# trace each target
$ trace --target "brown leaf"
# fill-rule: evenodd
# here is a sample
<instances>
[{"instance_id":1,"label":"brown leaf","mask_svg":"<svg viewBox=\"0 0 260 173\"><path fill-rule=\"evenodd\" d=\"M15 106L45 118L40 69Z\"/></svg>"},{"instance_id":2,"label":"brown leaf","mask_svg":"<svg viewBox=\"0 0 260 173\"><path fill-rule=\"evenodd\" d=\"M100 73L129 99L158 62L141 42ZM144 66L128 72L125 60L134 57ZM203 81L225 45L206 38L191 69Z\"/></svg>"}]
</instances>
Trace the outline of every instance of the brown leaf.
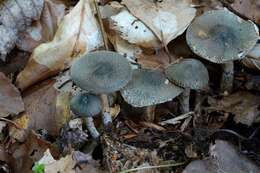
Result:
<instances>
[{"instance_id":1,"label":"brown leaf","mask_svg":"<svg viewBox=\"0 0 260 173\"><path fill-rule=\"evenodd\" d=\"M258 108L260 104L260 97L256 95L254 95L248 92L242 91L223 98L222 100L218 100L211 98L209 98L209 102L213 109L215 109L221 111L229 112L234 114L235 115L234 119L237 123L241 123L245 124L249 126L253 123L259 114L260 112Z\"/></svg>"},{"instance_id":2,"label":"brown leaf","mask_svg":"<svg viewBox=\"0 0 260 173\"><path fill-rule=\"evenodd\" d=\"M0 72L0 117L5 117L11 114L18 114L23 111L24 111L24 104L20 95L20 93L18 90L4 74Z\"/></svg>"},{"instance_id":3,"label":"brown leaf","mask_svg":"<svg viewBox=\"0 0 260 173\"><path fill-rule=\"evenodd\" d=\"M21 32L19 35L19 38L16 44L17 47L22 50L32 52L32 50L40 44L46 42L51 41L53 38L58 27L58 25L65 14L65 5L60 2L61 1L51 0L44 0L44 5L40 19L40 20L35 21L32 25L33 26L28 27L25 32Z\"/></svg>"},{"instance_id":4,"label":"brown leaf","mask_svg":"<svg viewBox=\"0 0 260 173\"><path fill-rule=\"evenodd\" d=\"M60 24L58 29L53 40L50 42L42 44L35 48L29 62L23 71L18 75L16 83L17 83L17 86L23 90L29 86L39 81L47 78L57 73L65 68L69 66L75 55L83 54L96 49L103 45L101 34L96 20L91 8L90 4L90 0L80 0L77 5L73 8L71 12L65 16Z\"/></svg>"},{"instance_id":5,"label":"brown leaf","mask_svg":"<svg viewBox=\"0 0 260 173\"><path fill-rule=\"evenodd\" d=\"M168 64L169 66L169 56L165 51L161 50L156 54L154 54L148 55L143 53L138 55L137 56L137 63L141 65L142 68L149 69L161 69L163 70Z\"/></svg>"},{"instance_id":6,"label":"brown leaf","mask_svg":"<svg viewBox=\"0 0 260 173\"><path fill-rule=\"evenodd\" d=\"M231 4L232 8L241 14L245 16L259 24L260 24L260 4L259 0L234 0L234 3Z\"/></svg>"},{"instance_id":7,"label":"brown leaf","mask_svg":"<svg viewBox=\"0 0 260 173\"><path fill-rule=\"evenodd\" d=\"M194 17L195 17L196 9L191 7L191 0L165 0L158 2L154 1L140 0L123 0L123 2L132 14L139 19L148 26L159 39L166 45L172 40L184 32Z\"/></svg>"},{"instance_id":8,"label":"brown leaf","mask_svg":"<svg viewBox=\"0 0 260 173\"><path fill-rule=\"evenodd\" d=\"M11 0L7 0L5 1L1 1L0 4L0 24L1 22L0 29L0 58L4 61L5 61L6 55L13 49L18 38L18 33L21 32L25 31L26 28L30 25L32 21L37 20L39 19L43 6L43 0L26 0L28 1L18 0L15 1Z\"/></svg>"},{"instance_id":9,"label":"brown leaf","mask_svg":"<svg viewBox=\"0 0 260 173\"><path fill-rule=\"evenodd\" d=\"M15 120L19 125L26 129L31 129L36 130L41 129L45 129L52 135L57 136L61 127L66 123L70 116L69 107L69 94L65 93L59 93L53 86L55 80L48 80L32 88L24 93L25 111L21 116L21 117Z\"/></svg>"},{"instance_id":10,"label":"brown leaf","mask_svg":"<svg viewBox=\"0 0 260 173\"><path fill-rule=\"evenodd\" d=\"M19 172L20 173L32 173L32 167L34 163L40 159L43 155L45 151L45 150L50 149L53 155L53 156L57 157L59 152L57 148L56 148L51 144L45 141L38 136L33 132L32 131L28 131L27 133L26 140L24 143L20 143L16 142L11 145L8 149L10 154L8 154L10 160L11 159L13 160L10 164L13 172L15 173Z\"/></svg>"}]
</instances>

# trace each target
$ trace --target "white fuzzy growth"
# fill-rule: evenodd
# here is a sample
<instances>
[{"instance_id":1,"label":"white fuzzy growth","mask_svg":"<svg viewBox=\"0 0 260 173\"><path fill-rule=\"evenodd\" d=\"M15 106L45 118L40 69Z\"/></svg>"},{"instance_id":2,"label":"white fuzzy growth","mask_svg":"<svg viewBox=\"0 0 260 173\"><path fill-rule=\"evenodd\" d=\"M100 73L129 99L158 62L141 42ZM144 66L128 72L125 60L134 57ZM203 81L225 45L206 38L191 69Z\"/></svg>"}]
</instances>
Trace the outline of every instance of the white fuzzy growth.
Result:
<instances>
[{"instance_id":1,"label":"white fuzzy growth","mask_svg":"<svg viewBox=\"0 0 260 173\"><path fill-rule=\"evenodd\" d=\"M113 29L119 32L121 37L131 43L139 45L146 47L157 47L158 45L158 41L150 29L139 20L127 11L123 10L118 14L114 16L110 16L113 24L112 29Z\"/></svg>"}]
</instances>

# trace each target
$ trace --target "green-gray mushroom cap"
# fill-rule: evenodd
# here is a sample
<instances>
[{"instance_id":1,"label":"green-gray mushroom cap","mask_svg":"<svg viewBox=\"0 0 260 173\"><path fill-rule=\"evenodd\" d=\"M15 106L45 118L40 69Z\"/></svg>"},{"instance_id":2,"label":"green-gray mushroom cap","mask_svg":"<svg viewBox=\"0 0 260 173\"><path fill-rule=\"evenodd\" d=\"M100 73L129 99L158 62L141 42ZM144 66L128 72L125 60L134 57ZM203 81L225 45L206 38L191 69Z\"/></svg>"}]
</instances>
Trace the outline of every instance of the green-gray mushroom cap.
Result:
<instances>
[{"instance_id":1,"label":"green-gray mushroom cap","mask_svg":"<svg viewBox=\"0 0 260 173\"><path fill-rule=\"evenodd\" d=\"M253 22L244 20L226 9L220 10L214 10L206 12L202 15L194 20L187 30L186 37L187 43L194 53L198 55L203 58L215 63L225 63L229 61L238 60L244 58L247 53L253 48L257 41L258 37L258 30L256 26Z\"/></svg>"},{"instance_id":2,"label":"green-gray mushroom cap","mask_svg":"<svg viewBox=\"0 0 260 173\"><path fill-rule=\"evenodd\" d=\"M183 60L177 63L169 65L166 70L165 72L166 76L170 81L179 86L185 88L195 89L195 90L199 89L203 89L207 87L208 86L209 78L208 72L206 67L199 60L193 59L183 59Z\"/></svg>"},{"instance_id":3,"label":"green-gray mushroom cap","mask_svg":"<svg viewBox=\"0 0 260 173\"><path fill-rule=\"evenodd\" d=\"M109 51L98 51L89 53L78 59L74 62L71 68L71 77L74 83L81 88L89 92L99 94L105 94L114 92L119 90L125 86L132 78L132 70L130 64L125 57L115 52Z\"/></svg>"},{"instance_id":4,"label":"green-gray mushroom cap","mask_svg":"<svg viewBox=\"0 0 260 173\"><path fill-rule=\"evenodd\" d=\"M166 102L171 100L179 95L183 90L183 89L170 83L163 73L159 71L156 71L144 69L136 69L133 73L133 77L131 81L120 91L125 101L135 107L144 107Z\"/></svg>"},{"instance_id":5,"label":"green-gray mushroom cap","mask_svg":"<svg viewBox=\"0 0 260 173\"><path fill-rule=\"evenodd\" d=\"M79 117L92 117L100 113L102 109L102 104L101 99L97 96L92 94L86 93L83 93L73 96L70 102L70 108L73 113Z\"/></svg>"}]
</instances>

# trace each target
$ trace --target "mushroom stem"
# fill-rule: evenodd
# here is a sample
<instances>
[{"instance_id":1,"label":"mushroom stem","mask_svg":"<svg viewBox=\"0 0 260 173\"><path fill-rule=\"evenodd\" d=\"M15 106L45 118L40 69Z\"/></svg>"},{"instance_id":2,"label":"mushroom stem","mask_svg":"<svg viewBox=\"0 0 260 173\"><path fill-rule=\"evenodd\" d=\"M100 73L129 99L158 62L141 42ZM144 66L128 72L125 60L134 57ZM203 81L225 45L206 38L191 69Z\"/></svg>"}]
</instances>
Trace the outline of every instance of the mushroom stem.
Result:
<instances>
[{"instance_id":1,"label":"mushroom stem","mask_svg":"<svg viewBox=\"0 0 260 173\"><path fill-rule=\"evenodd\" d=\"M189 102L190 98L190 90L189 88L185 88L183 92L179 97L180 105L180 109L182 114L187 113L190 111L190 106Z\"/></svg>"},{"instance_id":2,"label":"mushroom stem","mask_svg":"<svg viewBox=\"0 0 260 173\"><path fill-rule=\"evenodd\" d=\"M110 108L108 98L106 94L101 94L100 98L101 97L103 107L102 108L102 118L104 126L107 127L108 125L112 123L112 118L110 114Z\"/></svg>"},{"instance_id":3,"label":"mushroom stem","mask_svg":"<svg viewBox=\"0 0 260 173\"><path fill-rule=\"evenodd\" d=\"M147 122L153 122L155 118L155 111L156 105L151 105L153 106L147 106L145 111L144 118Z\"/></svg>"},{"instance_id":4,"label":"mushroom stem","mask_svg":"<svg viewBox=\"0 0 260 173\"><path fill-rule=\"evenodd\" d=\"M222 64L223 73L222 74L220 87L221 89L221 93L224 93L226 90L229 94L231 92L233 88L234 72L234 64L232 61L224 64Z\"/></svg>"},{"instance_id":5,"label":"mushroom stem","mask_svg":"<svg viewBox=\"0 0 260 173\"><path fill-rule=\"evenodd\" d=\"M86 117L85 119L87 128L91 136L95 139L97 139L100 135L95 126L94 121L93 123L93 118L91 117Z\"/></svg>"}]
</instances>

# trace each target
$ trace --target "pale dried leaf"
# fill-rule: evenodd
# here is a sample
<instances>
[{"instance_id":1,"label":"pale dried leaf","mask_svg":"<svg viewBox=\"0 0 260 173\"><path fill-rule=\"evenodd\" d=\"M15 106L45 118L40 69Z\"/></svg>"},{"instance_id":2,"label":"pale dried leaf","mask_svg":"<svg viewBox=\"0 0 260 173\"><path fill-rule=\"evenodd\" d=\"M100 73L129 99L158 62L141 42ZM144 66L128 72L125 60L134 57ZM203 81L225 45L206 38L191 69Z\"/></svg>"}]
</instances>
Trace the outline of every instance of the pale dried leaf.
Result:
<instances>
[{"instance_id":1,"label":"pale dried leaf","mask_svg":"<svg viewBox=\"0 0 260 173\"><path fill-rule=\"evenodd\" d=\"M29 62L25 68L18 76L16 81L19 88L24 89L33 84L39 81L47 78L56 74L60 71L69 66L74 57L95 50L104 44L103 42L99 27L91 8L90 4L90 0L80 0L76 6L72 9L70 13L65 16L59 26L54 38L51 42L42 44L35 48Z\"/></svg>"},{"instance_id":2,"label":"pale dried leaf","mask_svg":"<svg viewBox=\"0 0 260 173\"><path fill-rule=\"evenodd\" d=\"M31 22L39 19L43 6L43 0L26 0L28 1L21 0L17 0L15 1L11 0L7 0L5 1L1 1L0 4L0 24L1 22L0 29L0 58L4 61L5 61L6 55L13 49L18 38L18 34L19 32L23 32L28 26L30 26Z\"/></svg>"},{"instance_id":3,"label":"pale dried leaf","mask_svg":"<svg viewBox=\"0 0 260 173\"><path fill-rule=\"evenodd\" d=\"M166 45L172 40L183 33L189 25L195 16L196 10L195 8L191 7L191 0L165 0L158 2L154 1L140 0L123 0L123 2L132 14L139 19L156 34L157 38L158 38Z\"/></svg>"},{"instance_id":4,"label":"pale dried leaf","mask_svg":"<svg viewBox=\"0 0 260 173\"><path fill-rule=\"evenodd\" d=\"M91 156L80 152L79 151L75 151L68 155L58 160L54 160L51 155L50 152L49 153L48 150L45 153L45 154L41 160L40 159L39 163L43 163L45 166L45 172L50 173L59 173L57 172L64 173L82 173L86 172L91 173L102 173L103 171L98 167L100 167L100 163L99 165L98 161L93 160ZM50 159L46 161L42 161L47 159L46 158L48 158Z\"/></svg>"},{"instance_id":5,"label":"pale dried leaf","mask_svg":"<svg viewBox=\"0 0 260 173\"><path fill-rule=\"evenodd\" d=\"M242 60L243 65L244 65L249 68L251 69L258 70L260 71L260 43L257 43L255 46L250 52L247 56L247 57Z\"/></svg>"},{"instance_id":6,"label":"pale dried leaf","mask_svg":"<svg viewBox=\"0 0 260 173\"><path fill-rule=\"evenodd\" d=\"M4 74L0 72L0 117L5 117L11 114L18 114L23 111L24 111L24 104L19 91Z\"/></svg>"},{"instance_id":7,"label":"pale dried leaf","mask_svg":"<svg viewBox=\"0 0 260 173\"><path fill-rule=\"evenodd\" d=\"M232 113L235 115L234 119L237 123L241 123L245 124L249 126L255 121L257 117L260 113L259 107L260 103L260 97L256 95L254 95L248 92L242 91L223 98L224 99L220 100L214 99L210 97L209 99L209 103L213 109Z\"/></svg>"},{"instance_id":8,"label":"pale dried leaf","mask_svg":"<svg viewBox=\"0 0 260 173\"><path fill-rule=\"evenodd\" d=\"M234 146L225 141L220 140L216 140L214 146L213 144L210 148L210 153L211 157L209 159L199 160L194 161L189 164L182 173L224 173L222 172L229 173L256 173L260 172L260 170L258 166L244 156L240 154Z\"/></svg>"},{"instance_id":9,"label":"pale dried leaf","mask_svg":"<svg viewBox=\"0 0 260 173\"><path fill-rule=\"evenodd\" d=\"M129 62L130 62L133 69L139 68L138 67L136 63L136 56L142 53L142 49L136 45L132 44L131 44L125 40L120 37L117 33L113 33L111 30L108 34L108 37L110 41L113 45L113 46L117 52L125 56Z\"/></svg>"},{"instance_id":10,"label":"pale dried leaf","mask_svg":"<svg viewBox=\"0 0 260 173\"><path fill-rule=\"evenodd\" d=\"M35 47L42 43L51 41L53 38L58 27L58 25L64 16L65 14L65 5L58 1L54 0L44 0L44 5L40 19L36 21L29 27L23 32L19 33L19 38L17 41L16 46L20 49L26 51L32 52Z\"/></svg>"},{"instance_id":11,"label":"pale dried leaf","mask_svg":"<svg viewBox=\"0 0 260 173\"><path fill-rule=\"evenodd\" d=\"M124 8L121 12L116 15L110 17L111 21L110 24L110 28L114 30L118 33L119 33L122 38L126 40L130 43L138 45L144 47L146 47L151 48L149 47L156 48L161 47L161 43L159 41L150 29L138 19L126 10Z\"/></svg>"}]
</instances>

